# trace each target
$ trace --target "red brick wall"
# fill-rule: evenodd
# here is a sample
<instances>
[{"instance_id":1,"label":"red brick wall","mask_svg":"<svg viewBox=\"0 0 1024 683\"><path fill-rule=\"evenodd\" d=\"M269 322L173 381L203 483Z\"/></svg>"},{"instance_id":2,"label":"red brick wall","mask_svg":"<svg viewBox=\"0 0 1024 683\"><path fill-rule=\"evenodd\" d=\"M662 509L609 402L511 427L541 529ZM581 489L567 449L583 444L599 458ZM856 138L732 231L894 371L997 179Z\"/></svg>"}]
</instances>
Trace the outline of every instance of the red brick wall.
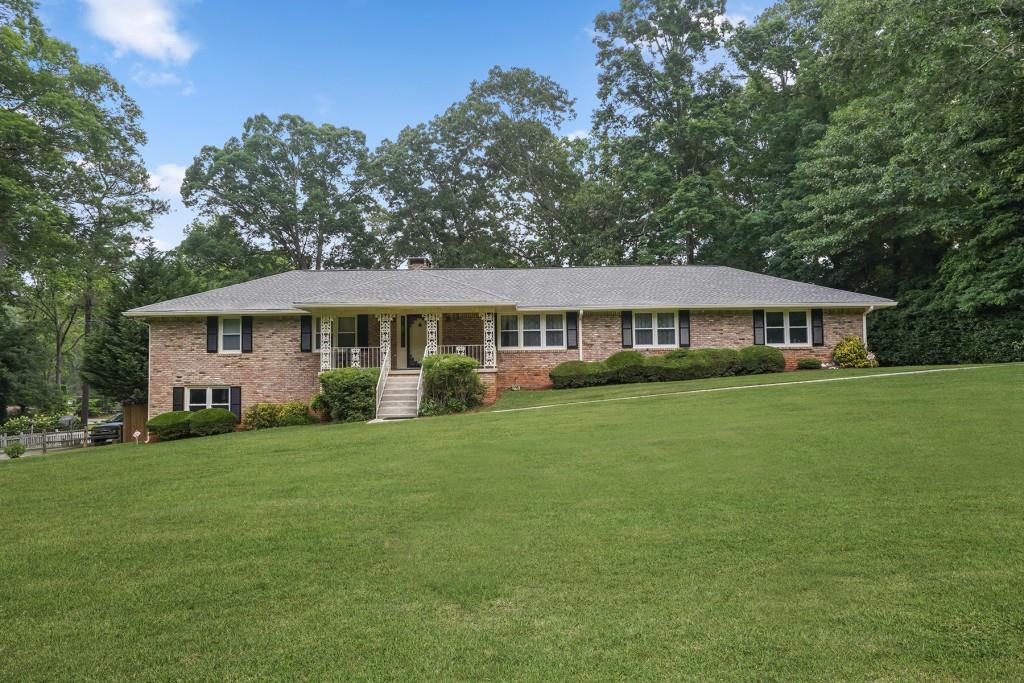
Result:
<instances>
[{"instance_id":1,"label":"red brick wall","mask_svg":"<svg viewBox=\"0 0 1024 683\"><path fill-rule=\"evenodd\" d=\"M309 401L318 389L319 353L302 353L299 347L300 322L298 316L254 316L253 321L253 352L242 354L206 353L206 318L156 319L150 321L149 416L172 410L172 386L241 386L242 412L256 402Z\"/></svg>"},{"instance_id":2,"label":"red brick wall","mask_svg":"<svg viewBox=\"0 0 1024 683\"><path fill-rule=\"evenodd\" d=\"M484 344L483 322L478 313L445 313L443 317L441 329L441 345L480 345Z\"/></svg>"}]
</instances>

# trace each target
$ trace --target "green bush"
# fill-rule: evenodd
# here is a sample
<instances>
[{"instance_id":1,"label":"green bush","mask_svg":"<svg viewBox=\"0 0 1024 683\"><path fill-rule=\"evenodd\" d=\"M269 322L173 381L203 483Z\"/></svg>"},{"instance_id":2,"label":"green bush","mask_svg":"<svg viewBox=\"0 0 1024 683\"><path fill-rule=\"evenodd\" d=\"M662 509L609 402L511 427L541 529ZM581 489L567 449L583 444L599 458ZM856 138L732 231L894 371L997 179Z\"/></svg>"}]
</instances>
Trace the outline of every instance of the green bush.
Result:
<instances>
[{"instance_id":1,"label":"green bush","mask_svg":"<svg viewBox=\"0 0 1024 683\"><path fill-rule=\"evenodd\" d=\"M190 435L190 425L192 413L185 411L171 411L156 416L146 422L147 429L161 440L165 441L184 438Z\"/></svg>"},{"instance_id":2,"label":"green bush","mask_svg":"<svg viewBox=\"0 0 1024 683\"><path fill-rule=\"evenodd\" d=\"M364 421L374 418L376 403L376 389L379 373L378 369L358 368L344 368L327 371L319 376L323 399L317 403L325 406L332 420L343 422Z\"/></svg>"},{"instance_id":3,"label":"green bush","mask_svg":"<svg viewBox=\"0 0 1024 683\"><path fill-rule=\"evenodd\" d=\"M603 361L607 367L613 370L632 365L640 365L644 364L646 360L646 356L639 351L631 350L624 350L613 354Z\"/></svg>"},{"instance_id":4,"label":"green bush","mask_svg":"<svg viewBox=\"0 0 1024 683\"><path fill-rule=\"evenodd\" d=\"M24 415L11 418L0 424L0 434L11 436L31 431L53 430L58 428L62 415L41 413L33 415ZM80 428L82 423L76 415L73 422L73 428Z\"/></svg>"},{"instance_id":5,"label":"green bush","mask_svg":"<svg viewBox=\"0 0 1024 683\"><path fill-rule=\"evenodd\" d=\"M738 374L757 374L779 372L785 371L785 359L783 354L779 349L763 345L747 346L739 351L739 358L740 368Z\"/></svg>"},{"instance_id":6,"label":"green bush","mask_svg":"<svg viewBox=\"0 0 1024 683\"><path fill-rule=\"evenodd\" d=\"M816 358L805 357L797 360L797 369L808 370L821 369L822 365L821 361Z\"/></svg>"},{"instance_id":7,"label":"green bush","mask_svg":"<svg viewBox=\"0 0 1024 683\"><path fill-rule=\"evenodd\" d=\"M680 379L693 379L730 376L741 373L741 353L734 349L726 349L708 348L691 350L684 359L678 362L681 375Z\"/></svg>"},{"instance_id":8,"label":"green bush","mask_svg":"<svg viewBox=\"0 0 1024 683\"><path fill-rule=\"evenodd\" d=\"M235 430L236 420L234 413L224 408L210 408L192 412L190 422L190 433L196 436L206 436L231 432Z\"/></svg>"},{"instance_id":9,"label":"green bush","mask_svg":"<svg viewBox=\"0 0 1024 683\"><path fill-rule=\"evenodd\" d=\"M549 376L555 388L577 388L612 383L616 381L617 372L609 368L602 362L567 361L558 365L549 372Z\"/></svg>"},{"instance_id":10,"label":"green bush","mask_svg":"<svg viewBox=\"0 0 1024 683\"><path fill-rule=\"evenodd\" d=\"M26 451L26 447L20 443L13 443L6 447L4 451L9 458L13 460L21 457Z\"/></svg>"},{"instance_id":11,"label":"green bush","mask_svg":"<svg viewBox=\"0 0 1024 683\"><path fill-rule=\"evenodd\" d=\"M1024 361L1024 308L1017 306L1004 311L980 312L956 310L939 305L929 293L911 293L900 297L899 307L874 312L867 316L871 348L883 365L916 365L939 364L1014 362Z\"/></svg>"},{"instance_id":12,"label":"green bush","mask_svg":"<svg viewBox=\"0 0 1024 683\"><path fill-rule=\"evenodd\" d=\"M423 362L423 399L421 407L421 415L433 415L457 413L482 405L485 389L476 370L478 366L477 361L469 357L457 354L440 354L426 357Z\"/></svg>"},{"instance_id":13,"label":"green bush","mask_svg":"<svg viewBox=\"0 0 1024 683\"><path fill-rule=\"evenodd\" d=\"M244 418L244 423L247 428L253 430L258 430L272 428L279 426L281 417L282 405L275 403L258 403L251 406L245 411Z\"/></svg>"},{"instance_id":14,"label":"green bush","mask_svg":"<svg viewBox=\"0 0 1024 683\"><path fill-rule=\"evenodd\" d=\"M670 351L660 357L667 361L682 361L688 354L690 349L684 348L678 348Z\"/></svg>"},{"instance_id":15,"label":"green bush","mask_svg":"<svg viewBox=\"0 0 1024 683\"><path fill-rule=\"evenodd\" d=\"M280 404L280 413L278 426L295 426L311 424L317 422L317 418L310 414L309 409L309 405L301 401L292 401Z\"/></svg>"},{"instance_id":16,"label":"green bush","mask_svg":"<svg viewBox=\"0 0 1024 683\"><path fill-rule=\"evenodd\" d=\"M840 368L858 368L871 367L873 364L868 356L868 352L863 342L859 337L853 336L846 336L833 348L833 359Z\"/></svg>"}]
</instances>

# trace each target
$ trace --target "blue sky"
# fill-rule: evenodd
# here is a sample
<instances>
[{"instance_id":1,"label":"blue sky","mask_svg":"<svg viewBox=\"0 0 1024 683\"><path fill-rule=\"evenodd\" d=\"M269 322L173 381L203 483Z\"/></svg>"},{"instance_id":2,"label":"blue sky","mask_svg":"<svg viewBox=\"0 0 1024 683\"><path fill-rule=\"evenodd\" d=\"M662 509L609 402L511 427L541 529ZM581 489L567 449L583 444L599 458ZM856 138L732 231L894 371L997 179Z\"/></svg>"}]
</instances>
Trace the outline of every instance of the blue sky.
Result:
<instances>
[{"instance_id":1,"label":"blue sky","mask_svg":"<svg viewBox=\"0 0 1024 683\"><path fill-rule=\"evenodd\" d=\"M193 0L42 0L39 12L51 33L77 47L83 61L106 65L142 108L149 141L142 153L161 195L171 200L172 213L158 218L151 235L162 249L177 245L193 215L181 206L178 190L182 174L203 144L219 145L240 132L244 118L257 113L294 113L314 121L348 126L365 132L371 148L384 138L393 138L404 126L426 121L465 95L470 81L482 79L493 65L529 67L556 80L577 99L577 119L567 124L563 133L587 130L596 101L595 51L588 32L598 11L616 8L617 0L583 0L495 2L375 2L356 0L321 2ZM730 1L727 12L731 18L754 19L766 0Z\"/></svg>"}]
</instances>

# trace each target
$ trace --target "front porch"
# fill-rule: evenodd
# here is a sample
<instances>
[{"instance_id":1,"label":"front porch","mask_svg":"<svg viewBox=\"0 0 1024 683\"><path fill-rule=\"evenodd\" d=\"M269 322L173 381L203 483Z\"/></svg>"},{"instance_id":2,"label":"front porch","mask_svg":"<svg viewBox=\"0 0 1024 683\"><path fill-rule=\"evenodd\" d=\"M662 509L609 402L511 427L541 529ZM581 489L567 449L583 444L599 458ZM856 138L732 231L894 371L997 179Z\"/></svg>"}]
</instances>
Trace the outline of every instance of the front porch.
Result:
<instances>
[{"instance_id":1,"label":"front porch","mask_svg":"<svg viewBox=\"0 0 1024 683\"><path fill-rule=\"evenodd\" d=\"M438 354L458 354L473 358L479 363L478 371L493 372L497 364L495 313L491 311L418 311L370 312L323 311L317 321L318 345L321 371L337 368L386 368L390 370L417 370L426 356Z\"/></svg>"}]
</instances>

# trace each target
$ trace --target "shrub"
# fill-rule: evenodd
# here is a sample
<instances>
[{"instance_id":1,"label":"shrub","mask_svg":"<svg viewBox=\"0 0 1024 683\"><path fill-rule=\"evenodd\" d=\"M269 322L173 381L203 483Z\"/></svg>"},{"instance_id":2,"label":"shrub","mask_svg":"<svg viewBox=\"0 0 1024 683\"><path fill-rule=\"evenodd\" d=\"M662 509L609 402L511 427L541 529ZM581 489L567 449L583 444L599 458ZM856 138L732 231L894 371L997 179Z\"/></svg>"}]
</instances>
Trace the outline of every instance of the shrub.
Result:
<instances>
[{"instance_id":1,"label":"shrub","mask_svg":"<svg viewBox=\"0 0 1024 683\"><path fill-rule=\"evenodd\" d=\"M734 349L696 349L690 351L683 360L679 361L680 379L692 379L729 376L740 373L741 361L740 353Z\"/></svg>"},{"instance_id":2,"label":"shrub","mask_svg":"<svg viewBox=\"0 0 1024 683\"><path fill-rule=\"evenodd\" d=\"M797 361L797 369L810 370L821 369L822 365L820 359L807 357L808 358L802 358Z\"/></svg>"},{"instance_id":3,"label":"shrub","mask_svg":"<svg viewBox=\"0 0 1024 683\"><path fill-rule=\"evenodd\" d=\"M6 447L4 451L9 458L13 460L21 457L26 451L26 447L20 443L13 443Z\"/></svg>"},{"instance_id":4,"label":"shrub","mask_svg":"<svg viewBox=\"0 0 1024 683\"><path fill-rule=\"evenodd\" d=\"M280 404L280 414L278 426L295 426L311 424L317 422L316 418L310 414L308 404L301 401L293 401Z\"/></svg>"},{"instance_id":5,"label":"shrub","mask_svg":"<svg viewBox=\"0 0 1024 683\"><path fill-rule=\"evenodd\" d=\"M231 432L235 430L236 420L235 415L230 410L223 408L210 408L201 410L192 413L190 423L190 433L196 436L206 436Z\"/></svg>"},{"instance_id":6,"label":"shrub","mask_svg":"<svg viewBox=\"0 0 1024 683\"><path fill-rule=\"evenodd\" d=\"M851 336L846 336L835 347L833 351L833 359L840 368L859 368L870 367L874 364L869 359L867 350L863 342L859 337Z\"/></svg>"},{"instance_id":7,"label":"shrub","mask_svg":"<svg viewBox=\"0 0 1024 683\"><path fill-rule=\"evenodd\" d=\"M478 365L477 361L469 357L456 354L440 354L426 357L423 362L423 404L420 412L425 415L434 415L456 413L481 405L485 390L476 369Z\"/></svg>"},{"instance_id":8,"label":"shrub","mask_svg":"<svg viewBox=\"0 0 1024 683\"><path fill-rule=\"evenodd\" d=\"M780 350L773 347L761 345L744 347L739 352L740 374L755 374L781 372L785 370L785 359L783 354Z\"/></svg>"},{"instance_id":9,"label":"shrub","mask_svg":"<svg viewBox=\"0 0 1024 683\"><path fill-rule=\"evenodd\" d=\"M321 374L319 378L323 391L321 404L325 405L332 420L344 422L365 421L374 418L376 403L376 389L379 373L378 369L350 368L329 370Z\"/></svg>"},{"instance_id":10,"label":"shrub","mask_svg":"<svg viewBox=\"0 0 1024 683\"><path fill-rule=\"evenodd\" d=\"M149 431L154 434L161 440L173 440L187 437L191 434L190 425L192 413L185 411L171 411L159 415L147 421L146 425Z\"/></svg>"},{"instance_id":11,"label":"shrub","mask_svg":"<svg viewBox=\"0 0 1024 683\"><path fill-rule=\"evenodd\" d=\"M614 373L614 381L621 383L630 383L647 381L647 374L644 369L648 358L643 354L637 351L626 350L615 353L604 361L605 367Z\"/></svg>"},{"instance_id":12,"label":"shrub","mask_svg":"<svg viewBox=\"0 0 1024 683\"><path fill-rule=\"evenodd\" d=\"M690 349L684 348L678 348L680 349L675 349L661 356L661 357L667 361L682 361L688 354Z\"/></svg>"},{"instance_id":13,"label":"shrub","mask_svg":"<svg viewBox=\"0 0 1024 683\"><path fill-rule=\"evenodd\" d=\"M281 417L282 405L274 403L258 403L251 406L245 411L244 418L244 423L247 428L253 430L258 430L271 428L279 426Z\"/></svg>"},{"instance_id":14,"label":"shrub","mask_svg":"<svg viewBox=\"0 0 1024 683\"><path fill-rule=\"evenodd\" d=\"M33 415L23 415L11 418L0 424L0 434L15 435L31 431L53 430L58 428L62 415L41 413ZM73 428L80 428L81 420L76 416L73 421Z\"/></svg>"},{"instance_id":15,"label":"shrub","mask_svg":"<svg viewBox=\"0 0 1024 683\"><path fill-rule=\"evenodd\" d=\"M615 381L617 373L609 368L602 362L567 361L558 365L548 373L555 388L576 388L606 384Z\"/></svg>"}]
</instances>

